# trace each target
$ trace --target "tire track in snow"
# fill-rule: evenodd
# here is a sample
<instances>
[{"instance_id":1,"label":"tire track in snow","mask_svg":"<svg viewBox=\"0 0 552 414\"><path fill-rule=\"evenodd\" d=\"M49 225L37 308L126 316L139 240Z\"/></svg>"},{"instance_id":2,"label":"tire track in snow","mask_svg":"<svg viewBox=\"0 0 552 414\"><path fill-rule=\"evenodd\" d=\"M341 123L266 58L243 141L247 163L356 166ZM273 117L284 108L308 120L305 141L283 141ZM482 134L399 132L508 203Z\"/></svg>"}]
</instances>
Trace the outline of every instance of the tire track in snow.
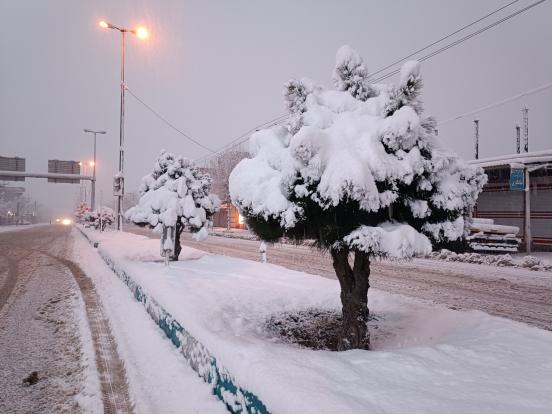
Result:
<instances>
[{"instance_id":1,"label":"tire track in snow","mask_svg":"<svg viewBox=\"0 0 552 414\"><path fill-rule=\"evenodd\" d=\"M42 252L44 254L56 260L69 269L78 284L83 299L95 349L97 367L99 375L105 414L133 414L133 408L129 395L125 367L118 353L116 343L111 332L108 321L103 312L101 304L93 283L77 264L65 258Z\"/></svg>"},{"instance_id":2,"label":"tire track in snow","mask_svg":"<svg viewBox=\"0 0 552 414\"><path fill-rule=\"evenodd\" d=\"M25 288L25 282L19 270L18 263L34 255L33 259L39 260L41 256L46 256L68 269L76 282L84 302L96 356L96 364L99 375L105 414L133 414L133 409L128 392L125 368L118 354L117 347L111 332L107 318L103 314L101 303L92 282L80 268L77 264L65 258L63 254L50 252L56 241L67 242L70 227L48 226L38 230L34 229L31 241L27 238L31 236L30 231L19 231L16 237L8 239L4 236L0 242L1 256L6 260L8 267L8 278L0 290L0 309L21 289ZM37 246L32 243L41 238L47 239Z\"/></svg>"}]
</instances>

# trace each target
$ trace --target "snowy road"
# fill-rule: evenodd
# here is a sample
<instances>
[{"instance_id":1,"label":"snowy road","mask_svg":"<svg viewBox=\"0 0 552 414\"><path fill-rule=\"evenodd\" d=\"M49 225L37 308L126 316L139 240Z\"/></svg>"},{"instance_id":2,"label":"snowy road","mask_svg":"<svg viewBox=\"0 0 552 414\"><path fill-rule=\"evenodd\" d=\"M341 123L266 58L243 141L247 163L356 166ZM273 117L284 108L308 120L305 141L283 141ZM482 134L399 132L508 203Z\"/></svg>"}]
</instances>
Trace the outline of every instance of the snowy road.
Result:
<instances>
[{"instance_id":1,"label":"snowy road","mask_svg":"<svg viewBox=\"0 0 552 414\"><path fill-rule=\"evenodd\" d=\"M385 262L373 262L370 286L384 291L405 295L449 306L454 309L476 309L498 316L526 323L541 328L552 330L552 273L530 271L525 269L497 267L464 263L454 263L425 259L416 259L410 262L399 263ZM268 261L285 267L331 278L335 278L329 255L322 255L317 251L306 247L280 244L268 248ZM183 233L183 244L213 253L260 261L259 241L244 240L214 236L202 242L193 241L189 233ZM150 230L129 227L129 231L154 237Z\"/></svg>"},{"instance_id":2,"label":"snowy road","mask_svg":"<svg viewBox=\"0 0 552 414\"><path fill-rule=\"evenodd\" d=\"M19 413L39 412L44 413L114 412L127 413L132 412L126 384L125 373L93 285L77 264L67 258L72 246L69 227L55 226L42 226L14 232L0 233L0 412Z\"/></svg>"}]
</instances>

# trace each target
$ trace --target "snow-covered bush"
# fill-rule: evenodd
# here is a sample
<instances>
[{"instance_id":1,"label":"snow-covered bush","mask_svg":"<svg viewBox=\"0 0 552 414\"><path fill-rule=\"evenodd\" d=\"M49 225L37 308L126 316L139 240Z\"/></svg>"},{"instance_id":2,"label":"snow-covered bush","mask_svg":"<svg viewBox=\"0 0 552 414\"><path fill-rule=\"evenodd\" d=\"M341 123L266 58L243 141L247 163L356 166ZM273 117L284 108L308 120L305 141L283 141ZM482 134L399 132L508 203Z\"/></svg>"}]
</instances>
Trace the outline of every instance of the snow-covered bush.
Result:
<instances>
[{"instance_id":1,"label":"snow-covered bush","mask_svg":"<svg viewBox=\"0 0 552 414\"><path fill-rule=\"evenodd\" d=\"M398 85L370 84L367 71L360 56L348 46L338 50L334 77L334 88L330 89L306 79L288 81L284 88L285 101L291 115L289 124L259 131L250 138L250 158L242 160L230 175L230 192L232 200L246 218L249 228L262 240L275 241L284 236L296 240L313 239L320 248L329 250L340 285L343 310L343 331L338 347L342 349L369 348L367 295L370 259L374 257L400 259L426 254L431 251L431 244L464 237L465 215L473 207L486 179L482 169L470 166L443 145L435 134L435 119L423 115L420 95L422 80L418 62L409 62L403 65ZM349 265L349 253L354 253L354 265Z\"/></svg>"},{"instance_id":2,"label":"snow-covered bush","mask_svg":"<svg viewBox=\"0 0 552 414\"><path fill-rule=\"evenodd\" d=\"M534 268L532 267L537 266L541 265L541 261L536 257L529 255L525 255L521 263L521 267L528 268Z\"/></svg>"},{"instance_id":3,"label":"snow-covered bush","mask_svg":"<svg viewBox=\"0 0 552 414\"><path fill-rule=\"evenodd\" d=\"M86 221L86 216L89 211L90 213L90 208L87 204L86 202L80 202L75 211L74 214L75 217L77 222L81 222Z\"/></svg>"},{"instance_id":4,"label":"snow-covered bush","mask_svg":"<svg viewBox=\"0 0 552 414\"><path fill-rule=\"evenodd\" d=\"M110 208L105 206L95 211L88 211L84 216L84 221L91 223L94 228L99 230L104 231L108 225L112 225L115 221L116 216L114 211Z\"/></svg>"},{"instance_id":5,"label":"snow-covered bush","mask_svg":"<svg viewBox=\"0 0 552 414\"><path fill-rule=\"evenodd\" d=\"M211 182L210 176L199 169L192 161L181 156L176 157L163 149L155 163L152 173L143 177L140 189L141 196L137 205L126 211L125 217L138 225L148 226L161 233L164 227L175 227L174 240L168 241L174 245L170 260L177 260L181 250L180 236L186 225L198 240L206 238L208 234L208 225L212 216L219 209L220 201L216 195L210 194ZM162 250L166 250L166 246L162 246Z\"/></svg>"}]
</instances>

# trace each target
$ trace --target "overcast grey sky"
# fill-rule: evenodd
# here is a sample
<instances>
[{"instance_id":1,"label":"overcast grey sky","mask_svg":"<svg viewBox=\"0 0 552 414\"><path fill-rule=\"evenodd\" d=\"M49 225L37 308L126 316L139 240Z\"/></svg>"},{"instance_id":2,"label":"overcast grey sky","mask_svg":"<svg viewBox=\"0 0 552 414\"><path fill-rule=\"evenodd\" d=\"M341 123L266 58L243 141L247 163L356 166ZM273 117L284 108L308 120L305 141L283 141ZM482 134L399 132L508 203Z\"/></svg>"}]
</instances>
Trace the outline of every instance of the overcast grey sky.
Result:
<instances>
[{"instance_id":1,"label":"overcast grey sky","mask_svg":"<svg viewBox=\"0 0 552 414\"><path fill-rule=\"evenodd\" d=\"M26 157L28 171L46 171L48 158L87 160L92 156L92 138L82 133L82 128L105 129L109 134L98 138L98 182L105 202L111 198L111 178L117 167L119 104L119 72L120 34L99 29L97 23L102 17L122 26L148 25L153 36L146 42L130 37L127 44L127 86L177 126L210 147L220 147L255 125L285 113L281 93L283 83L291 77L307 77L329 85L337 48L347 43L362 54L372 72L509 2L505 0L336 1L170 0L144 1L0 0L0 108L0 155ZM423 97L427 112L442 120L552 81L552 0L547 2L423 63L424 88ZM515 152L514 125L520 121L522 104L530 107L530 151L552 148L552 88L480 115L481 158ZM135 189L161 147L194 159L207 154L159 121L132 97L127 95L126 160L127 192ZM46 184L44 180L28 179L28 193L43 203L71 212L78 193L77 185ZM473 158L473 118L469 117L440 127L440 137L464 158ZM523 0L477 26L481 27L536 0Z\"/></svg>"}]
</instances>

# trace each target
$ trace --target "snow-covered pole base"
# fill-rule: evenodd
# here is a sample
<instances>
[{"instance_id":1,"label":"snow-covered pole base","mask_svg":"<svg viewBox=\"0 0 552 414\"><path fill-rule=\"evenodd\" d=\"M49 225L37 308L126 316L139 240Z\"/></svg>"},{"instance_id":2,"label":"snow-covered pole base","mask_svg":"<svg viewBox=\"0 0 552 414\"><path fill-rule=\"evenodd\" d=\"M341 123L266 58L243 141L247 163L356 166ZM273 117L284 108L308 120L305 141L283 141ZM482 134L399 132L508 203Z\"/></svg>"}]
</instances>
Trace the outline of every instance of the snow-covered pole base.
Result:
<instances>
[{"instance_id":1,"label":"snow-covered pole base","mask_svg":"<svg viewBox=\"0 0 552 414\"><path fill-rule=\"evenodd\" d=\"M127 285L136 300L142 304L148 313L190 365L206 383L210 385L214 394L225 404L229 412L237 414L249 413L254 414L268 414L269 411L263 402L253 393L239 386L236 381L208 350L162 307L123 269L102 249L98 250L100 256L117 277ZM94 243L83 230L77 226L79 230L89 242Z\"/></svg>"},{"instance_id":2,"label":"snow-covered pole base","mask_svg":"<svg viewBox=\"0 0 552 414\"><path fill-rule=\"evenodd\" d=\"M265 241L261 241L259 251L261 254L261 261L262 263L266 263L267 261L267 245Z\"/></svg>"}]
</instances>

